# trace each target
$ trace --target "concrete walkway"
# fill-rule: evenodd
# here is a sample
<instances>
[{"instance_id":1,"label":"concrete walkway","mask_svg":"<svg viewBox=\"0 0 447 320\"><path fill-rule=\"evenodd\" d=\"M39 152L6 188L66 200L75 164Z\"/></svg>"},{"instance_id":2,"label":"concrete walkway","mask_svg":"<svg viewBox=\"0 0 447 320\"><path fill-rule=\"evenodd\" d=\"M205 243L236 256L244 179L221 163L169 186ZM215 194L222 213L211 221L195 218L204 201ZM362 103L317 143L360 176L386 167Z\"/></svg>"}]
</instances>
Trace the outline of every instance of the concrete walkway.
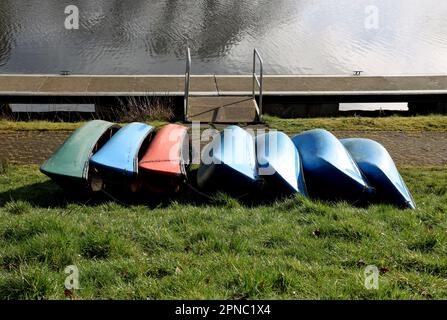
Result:
<instances>
[{"instance_id":1,"label":"concrete walkway","mask_svg":"<svg viewBox=\"0 0 447 320\"><path fill-rule=\"evenodd\" d=\"M98 76L81 76L75 75L69 76L47 75L0 75L0 96L124 96L143 95L166 96L184 96L184 76ZM447 76L297 76L264 76L264 95L269 96L319 96L334 95L338 96L379 95L428 95L447 94ZM252 90L252 76L234 76L210 75L208 76L192 76L191 83L191 94L198 96L202 95L213 96L250 95Z\"/></svg>"},{"instance_id":2,"label":"concrete walkway","mask_svg":"<svg viewBox=\"0 0 447 320\"><path fill-rule=\"evenodd\" d=\"M208 123L252 123L257 121L257 103L251 96L234 96L232 97L222 96L216 97L190 97L187 118L188 122L196 121Z\"/></svg>"}]
</instances>

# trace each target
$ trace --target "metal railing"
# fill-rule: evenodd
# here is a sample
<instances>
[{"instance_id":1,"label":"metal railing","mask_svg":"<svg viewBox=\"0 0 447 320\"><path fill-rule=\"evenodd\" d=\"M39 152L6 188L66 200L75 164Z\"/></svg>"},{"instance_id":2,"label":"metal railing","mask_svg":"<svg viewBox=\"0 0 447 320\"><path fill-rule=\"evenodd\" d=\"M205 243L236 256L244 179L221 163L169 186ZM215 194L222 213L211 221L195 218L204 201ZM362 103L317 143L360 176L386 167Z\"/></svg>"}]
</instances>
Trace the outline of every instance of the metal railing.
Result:
<instances>
[{"instance_id":1,"label":"metal railing","mask_svg":"<svg viewBox=\"0 0 447 320\"><path fill-rule=\"evenodd\" d=\"M257 49L254 49L253 60L253 99L256 99L256 85L258 86L259 90L259 108L257 111L259 120L262 120L263 106L263 60L260 55ZM257 60L258 59L260 67L260 73L259 78L256 72Z\"/></svg>"},{"instance_id":2,"label":"metal railing","mask_svg":"<svg viewBox=\"0 0 447 320\"><path fill-rule=\"evenodd\" d=\"M184 107L184 121L186 122L188 119L188 111L189 103L190 87L191 67L191 55L190 48L187 48L186 70L185 75L185 86Z\"/></svg>"}]
</instances>

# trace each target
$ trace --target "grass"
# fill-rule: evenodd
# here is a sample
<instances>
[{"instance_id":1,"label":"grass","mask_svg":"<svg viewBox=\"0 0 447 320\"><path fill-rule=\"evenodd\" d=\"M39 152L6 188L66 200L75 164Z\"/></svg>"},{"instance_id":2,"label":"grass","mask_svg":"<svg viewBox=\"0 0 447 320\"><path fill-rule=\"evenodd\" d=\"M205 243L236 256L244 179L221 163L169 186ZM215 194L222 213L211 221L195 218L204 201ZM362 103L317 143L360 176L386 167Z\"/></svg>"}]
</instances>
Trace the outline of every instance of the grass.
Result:
<instances>
[{"instance_id":1,"label":"grass","mask_svg":"<svg viewBox=\"0 0 447 320\"><path fill-rule=\"evenodd\" d=\"M380 118L378 117L348 117L326 118L308 118L286 119L279 118L266 115L264 119L267 125L272 128L289 133L295 133L316 128L323 128L330 131L397 131L447 131L447 116L438 115L426 116L402 117L396 116Z\"/></svg>"},{"instance_id":2,"label":"grass","mask_svg":"<svg viewBox=\"0 0 447 320\"><path fill-rule=\"evenodd\" d=\"M362 117L313 118L283 119L266 115L264 117L267 126L288 133L295 133L316 128L324 128L331 131L388 131L392 130L407 131L447 131L447 116L438 115L428 116L400 117L386 117L382 118ZM76 123L64 122L36 121L16 121L0 120L0 131L71 131L81 126L84 122L74 122ZM154 126L158 127L167 123L166 121L149 121L148 123ZM144 121L144 117L140 117L140 121ZM154 112L159 112L156 107ZM139 114L137 110L135 114Z\"/></svg>"},{"instance_id":3,"label":"grass","mask_svg":"<svg viewBox=\"0 0 447 320\"><path fill-rule=\"evenodd\" d=\"M86 122L62 122L40 121L18 121L0 120L0 132L3 131L72 131L82 126ZM162 121L151 121L147 123L156 127L162 126L168 122ZM125 123L120 124L125 126Z\"/></svg>"},{"instance_id":4,"label":"grass","mask_svg":"<svg viewBox=\"0 0 447 320\"><path fill-rule=\"evenodd\" d=\"M173 202L125 207L109 201L78 201L69 197L39 172L37 166L21 166L9 165L0 176L0 299L95 299L166 299L170 298L205 299L441 299L447 298L447 168L408 168L401 170L418 205L417 211L401 210L385 205L374 205L367 208L357 208L345 203L324 203L297 197L259 206L249 206L222 194L214 202L204 203L183 195ZM79 268L81 289L73 292L64 291L65 267L73 264ZM368 290L363 286L365 266L375 264L381 271L378 290Z\"/></svg>"},{"instance_id":5,"label":"grass","mask_svg":"<svg viewBox=\"0 0 447 320\"><path fill-rule=\"evenodd\" d=\"M160 121L169 122L175 120L174 107L172 99L165 97L166 98L148 97L129 97L120 101L121 106L117 108L106 108L105 113L110 113L108 118L115 119L120 122L125 122L144 121L148 122L155 121ZM115 109L115 112L108 110Z\"/></svg>"}]
</instances>

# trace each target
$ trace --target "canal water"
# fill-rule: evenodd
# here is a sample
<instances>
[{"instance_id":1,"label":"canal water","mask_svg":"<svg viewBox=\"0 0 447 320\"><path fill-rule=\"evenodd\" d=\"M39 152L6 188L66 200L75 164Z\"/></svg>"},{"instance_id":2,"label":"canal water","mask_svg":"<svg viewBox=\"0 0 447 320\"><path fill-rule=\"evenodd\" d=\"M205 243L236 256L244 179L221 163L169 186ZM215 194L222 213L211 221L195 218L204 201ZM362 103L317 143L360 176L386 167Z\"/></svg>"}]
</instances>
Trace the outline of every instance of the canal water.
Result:
<instances>
[{"instance_id":1,"label":"canal water","mask_svg":"<svg viewBox=\"0 0 447 320\"><path fill-rule=\"evenodd\" d=\"M63 70L76 74L180 74L184 72L185 46L191 46L193 56L193 74L241 74L250 72L253 47L258 48L264 58L266 74L349 74L354 70L362 70L365 74L447 74L447 1L431 0L246 0L114 0L0 0L0 73L58 73ZM64 9L69 5L77 5L80 13L78 30L66 30Z\"/></svg>"}]
</instances>

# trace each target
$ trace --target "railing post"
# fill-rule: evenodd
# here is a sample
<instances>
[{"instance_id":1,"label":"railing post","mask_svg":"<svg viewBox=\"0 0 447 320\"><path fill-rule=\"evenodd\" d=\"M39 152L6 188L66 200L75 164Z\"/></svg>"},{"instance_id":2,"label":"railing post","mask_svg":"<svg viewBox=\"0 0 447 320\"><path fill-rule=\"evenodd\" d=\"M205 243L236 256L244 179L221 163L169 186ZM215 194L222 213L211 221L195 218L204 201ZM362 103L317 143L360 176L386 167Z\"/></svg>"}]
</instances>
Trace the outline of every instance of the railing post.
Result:
<instances>
[{"instance_id":1,"label":"railing post","mask_svg":"<svg viewBox=\"0 0 447 320\"><path fill-rule=\"evenodd\" d=\"M190 84L191 62L191 57L190 48L187 48L186 70L185 75L185 86L184 105L184 122L188 121L188 112L189 104Z\"/></svg>"},{"instance_id":2,"label":"railing post","mask_svg":"<svg viewBox=\"0 0 447 320\"><path fill-rule=\"evenodd\" d=\"M256 48L253 53L253 69L252 78L253 82L252 91L253 99L256 99L256 90L255 92L256 84Z\"/></svg>"},{"instance_id":3,"label":"railing post","mask_svg":"<svg viewBox=\"0 0 447 320\"><path fill-rule=\"evenodd\" d=\"M262 120L263 110L263 62L260 56L259 55L260 63L260 89L259 104L260 116L260 120Z\"/></svg>"},{"instance_id":4,"label":"railing post","mask_svg":"<svg viewBox=\"0 0 447 320\"><path fill-rule=\"evenodd\" d=\"M256 99L256 83L259 87L259 115L258 113L259 120L262 120L263 108L263 61L257 49L254 49L253 60L253 99ZM256 59L258 58L260 65L260 78L258 79L256 72Z\"/></svg>"}]
</instances>

